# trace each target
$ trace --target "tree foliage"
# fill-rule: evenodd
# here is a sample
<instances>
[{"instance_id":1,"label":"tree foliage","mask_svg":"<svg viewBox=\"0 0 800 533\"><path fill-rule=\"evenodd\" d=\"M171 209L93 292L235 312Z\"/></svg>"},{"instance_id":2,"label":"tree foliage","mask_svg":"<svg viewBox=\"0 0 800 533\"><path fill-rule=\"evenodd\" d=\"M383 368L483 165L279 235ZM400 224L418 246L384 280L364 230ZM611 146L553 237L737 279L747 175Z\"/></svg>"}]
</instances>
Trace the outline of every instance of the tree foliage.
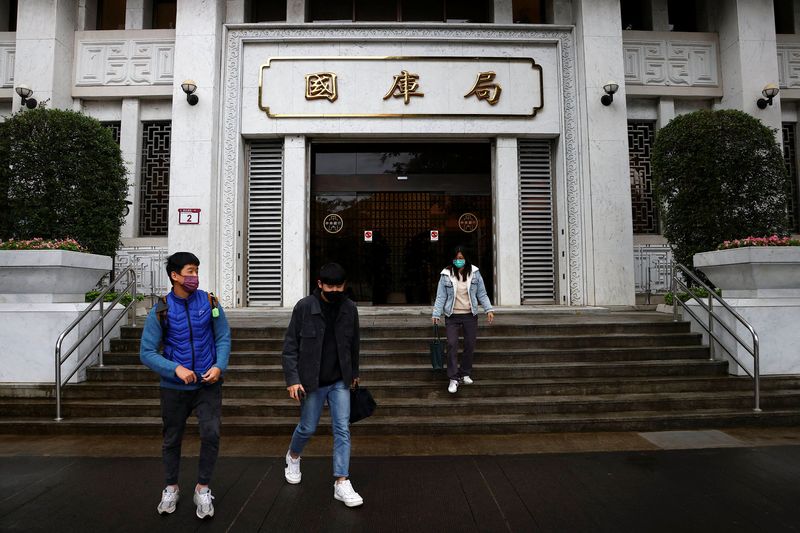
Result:
<instances>
[{"instance_id":1,"label":"tree foliage","mask_svg":"<svg viewBox=\"0 0 800 533\"><path fill-rule=\"evenodd\" d=\"M787 172L780 148L772 130L750 115L736 110L702 111L677 116L659 132L653 147L652 162L656 193L661 207L665 236L672 245L676 261L691 267L694 253L715 250L723 241L752 236L784 235L787 230L787 200L785 191Z\"/></svg>"},{"instance_id":2,"label":"tree foliage","mask_svg":"<svg viewBox=\"0 0 800 533\"><path fill-rule=\"evenodd\" d=\"M118 248L127 191L126 171L119 148L108 129L95 119L73 111L38 108L17 113L0 125L0 239L29 239L40 237L46 239L60 239L73 238L94 254L113 255Z\"/></svg>"}]
</instances>

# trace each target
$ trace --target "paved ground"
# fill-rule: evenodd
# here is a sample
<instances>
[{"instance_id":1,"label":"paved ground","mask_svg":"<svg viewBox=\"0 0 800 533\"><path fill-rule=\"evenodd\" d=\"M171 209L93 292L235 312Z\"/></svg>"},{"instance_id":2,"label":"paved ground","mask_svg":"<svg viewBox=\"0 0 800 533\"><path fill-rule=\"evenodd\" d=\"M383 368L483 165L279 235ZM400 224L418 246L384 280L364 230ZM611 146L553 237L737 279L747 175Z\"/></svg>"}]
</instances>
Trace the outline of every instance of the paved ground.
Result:
<instances>
[{"instance_id":1,"label":"paved ground","mask_svg":"<svg viewBox=\"0 0 800 533\"><path fill-rule=\"evenodd\" d=\"M800 445L786 445L800 436L798 428L778 429L621 434L541 435L517 442L523 454L499 450L503 455L488 455L494 447L512 448L510 442L475 437L471 443L453 441L429 447L439 454L449 445L453 455L406 456L389 453L393 443L399 453L413 450L413 443L402 439L375 440L371 444L385 455L354 454L351 472L354 485L367 501L361 509L348 509L332 498L331 458L318 456L331 443L321 438L303 461L303 484L293 487L284 483L280 439L261 439L243 443L225 442L213 485L217 515L206 523L195 519L190 497L196 471L196 457L186 458L180 485L187 492L174 515L160 518L155 512L161 486L161 467L156 442L102 437L66 437L37 439L3 436L0 441L0 531L237 531L469 532L590 531L594 532L757 531L800 531ZM585 449L623 448L616 452L548 453L572 440ZM189 442L185 453L193 455L197 443ZM469 449L484 455L459 455Z\"/></svg>"}]
</instances>

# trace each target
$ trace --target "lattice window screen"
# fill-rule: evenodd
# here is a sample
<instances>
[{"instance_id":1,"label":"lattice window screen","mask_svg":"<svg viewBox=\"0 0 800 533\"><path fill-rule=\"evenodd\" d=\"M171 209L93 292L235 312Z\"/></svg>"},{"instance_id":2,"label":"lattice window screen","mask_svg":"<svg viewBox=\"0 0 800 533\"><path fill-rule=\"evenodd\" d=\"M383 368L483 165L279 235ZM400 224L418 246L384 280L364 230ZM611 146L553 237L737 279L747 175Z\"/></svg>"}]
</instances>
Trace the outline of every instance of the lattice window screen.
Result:
<instances>
[{"instance_id":1,"label":"lattice window screen","mask_svg":"<svg viewBox=\"0 0 800 533\"><path fill-rule=\"evenodd\" d=\"M248 162L247 267L247 306L272 305L280 305L282 301L282 217L283 145L282 141L253 141L248 146Z\"/></svg>"},{"instance_id":2,"label":"lattice window screen","mask_svg":"<svg viewBox=\"0 0 800 533\"><path fill-rule=\"evenodd\" d=\"M787 197L787 208L789 219L789 227L792 231L796 232L800 231L800 217L798 211L798 182L797 161L796 138L797 124L793 122L783 122L782 129L784 158L788 173L786 189Z\"/></svg>"},{"instance_id":3,"label":"lattice window screen","mask_svg":"<svg viewBox=\"0 0 800 533\"><path fill-rule=\"evenodd\" d=\"M121 137L121 121L104 121L100 123L110 130L115 141L119 146Z\"/></svg>"},{"instance_id":4,"label":"lattice window screen","mask_svg":"<svg viewBox=\"0 0 800 533\"><path fill-rule=\"evenodd\" d=\"M166 236L168 231L169 176L170 172L171 126L171 121L142 122L142 152L140 202L139 211L140 215L139 236Z\"/></svg>"},{"instance_id":5,"label":"lattice window screen","mask_svg":"<svg viewBox=\"0 0 800 533\"><path fill-rule=\"evenodd\" d=\"M655 123L648 121L628 121L628 140L633 227L634 233L641 234L659 234L658 208L656 203L651 165L651 151L655 136Z\"/></svg>"},{"instance_id":6,"label":"lattice window screen","mask_svg":"<svg viewBox=\"0 0 800 533\"><path fill-rule=\"evenodd\" d=\"M553 204L551 141L531 140L519 140L518 149L520 189L520 238L521 260L521 283L522 303L555 303L555 292Z\"/></svg>"}]
</instances>

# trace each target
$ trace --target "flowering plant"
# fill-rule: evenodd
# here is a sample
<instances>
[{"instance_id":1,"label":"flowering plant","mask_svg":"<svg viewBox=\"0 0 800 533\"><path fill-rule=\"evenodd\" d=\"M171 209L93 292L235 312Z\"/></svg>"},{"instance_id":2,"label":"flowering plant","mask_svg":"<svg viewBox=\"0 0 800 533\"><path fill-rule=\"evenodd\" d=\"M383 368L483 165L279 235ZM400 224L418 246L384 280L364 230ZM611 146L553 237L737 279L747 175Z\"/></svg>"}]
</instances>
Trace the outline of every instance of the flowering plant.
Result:
<instances>
[{"instance_id":1,"label":"flowering plant","mask_svg":"<svg viewBox=\"0 0 800 533\"><path fill-rule=\"evenodd\" d=\"M74 239L48 239L36 238L28 240L16 240L12 238L7 241L0 240L0 250L63 250L88 253L88 250Z\"/></svg>"},{"instance_id":2,"label":"flowering plant","mask_svg":"<svg viewBox=\"0 0 800 533\"><path fill-rule=\"evenodd\" d=\"M778 237L776 234L769 237L758 237L750 236L743 239L737 239L730 241L725 241L720 245L718 246L718 250L721 250L737 248L753 246L800 246L800 240L792 239L789 237Z\"/></svg>"}]
</instances>

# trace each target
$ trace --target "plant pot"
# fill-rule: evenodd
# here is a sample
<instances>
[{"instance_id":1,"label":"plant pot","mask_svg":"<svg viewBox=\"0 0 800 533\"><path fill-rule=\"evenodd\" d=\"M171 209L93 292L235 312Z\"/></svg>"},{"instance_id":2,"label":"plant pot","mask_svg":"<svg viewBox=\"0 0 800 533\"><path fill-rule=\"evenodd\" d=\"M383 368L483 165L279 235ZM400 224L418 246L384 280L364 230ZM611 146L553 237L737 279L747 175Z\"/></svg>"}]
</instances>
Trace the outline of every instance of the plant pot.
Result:
<instances>
[{"instance_id":1,"label":"plant pot","mask_svg":"<svg viewBox=\"0 0 800 533\"><path fill-rule=\"evenodd\" d=\"M94 288L99 280L110 271L113 265L111 257L63 250L0 250L0 302L5 303L29 302L34 303L50 303L83 302L86 292Z\"/></svg>"},{"instance_id":2,"label":"plant pot","mask_svg":"<svg viewBox=\"0 0 800 533\"><path fill-rule=\"evenodd\" d=\"M724 298L800 298L800 247L794 246L775 247L765 246L757 246L707 252L693 255L694 266L703 272L715 285L722 289Z\"/></svg>"}]
</instances>

